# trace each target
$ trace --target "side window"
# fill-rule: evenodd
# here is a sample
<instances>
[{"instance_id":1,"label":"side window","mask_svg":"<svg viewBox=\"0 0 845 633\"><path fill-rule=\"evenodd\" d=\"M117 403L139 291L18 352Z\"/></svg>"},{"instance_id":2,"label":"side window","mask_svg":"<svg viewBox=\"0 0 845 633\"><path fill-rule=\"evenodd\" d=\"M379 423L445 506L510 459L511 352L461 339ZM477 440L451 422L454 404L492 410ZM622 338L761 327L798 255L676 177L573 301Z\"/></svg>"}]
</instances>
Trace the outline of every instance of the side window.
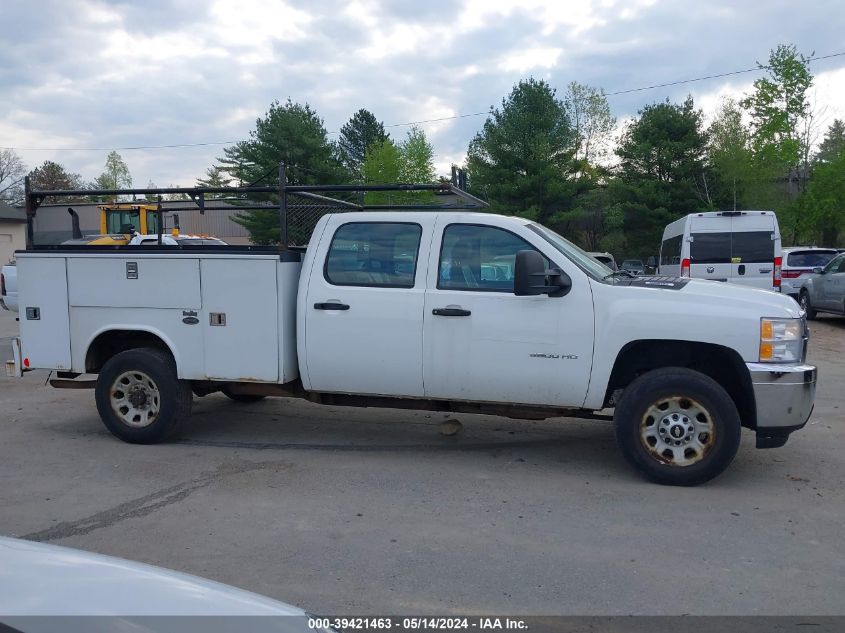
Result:
<instances>
[{"instance_id":1,"label":"side window","mask_svg":"<svg viewBox=\"0 0 845 633\"><path fill-rule=\"evenodd\" d=\"M445 228L441 247L438 277L438 289L513 292L514 269L516 253L521 250L538 250L525 240L508 231L494 227L465 224L452 224Z\"/></svg>"},{"instance_id":2,"label":"side window","mask_svg":"<svg viewBox=\"0 0 845 633\"><path fill-rule=\"evenodd\" d=\"M327 281L333 285L408 288L414 287L417 261L422 230L421 225L408 223L390 223L361 222L345 224L339 227L333 237L325 263L324 274Z\"/></svg>"},{"instance_id":3,"label":"side window","mask_svg":"<svg viewBox=\"0 0 845 633\"><path fill-rule=\"evenodd\" d=\"M845 272L845 256L840 256L833 261L835 262L830 272L835 273L841 273Z\"/></svg>"},{"instance_id":4,"label":"side window","mask_svg":"<svg viewBox=\"0 0 845 633\"><path fill-rule=\"evenodd\" d=\"M842 263L845 262L845 257L841 256L838 256L834 258L825 266L824 271L827 273L833 273L838 272Z\"/></svg>"}]
</instances>

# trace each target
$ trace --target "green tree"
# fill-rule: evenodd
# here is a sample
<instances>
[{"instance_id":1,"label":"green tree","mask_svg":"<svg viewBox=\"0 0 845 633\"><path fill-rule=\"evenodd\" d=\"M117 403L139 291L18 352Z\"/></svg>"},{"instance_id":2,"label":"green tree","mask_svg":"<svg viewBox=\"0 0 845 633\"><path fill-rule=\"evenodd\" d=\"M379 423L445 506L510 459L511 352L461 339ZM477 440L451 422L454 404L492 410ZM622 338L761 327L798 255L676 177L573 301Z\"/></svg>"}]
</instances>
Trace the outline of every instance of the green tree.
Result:
<instances>
[{"instance_id":1,"label":"green tree","mask_svg":"<svg viewBox=\"0 0 845 633\"><path fill-rule=\"evenodd\" d=\"M496 211L516 214L543 222L569 207L578 187L571 181L575 170L576 137L564 104L546 81L531 78L519 82L502 102L501 109L492 109L481 130L470 143L467 156L467 166L471 176L471 190L487 198Z\"/></svg>"},{"instance_id":2,"label":"green tree","mask_svg":"<svg viewBox=\"0 0 845 633\"><path fill-rule=\"evenodd\" d=\"M0 149L0 200L12 205L22 204L24 194L24 178L26 174L26 169L22 160L16 152L12 149Z\"/></svg>"},{"instance_id":3,"label":"green tree","mask_svg":"<svg viewBox=\"0 0 845 633\"><path fill-rule=\"evenodd\" d=\"M342 161L350 173L360 177L362 165L368 149L376 143L381 143L389 138L381 121L380 123L371 112L362 108L355 113L346 124L342 126L339 136L338 147Z\"/></svg>"},{"instance_id":4,"label":"green tree","mask_svg":"<svg viewBox=\"0 0 845 633\"><path fill-rule=\"evenodd\" d=\"M797 220L797 239L830 247L843 245L841 237L845 228L845 152L840 152L838 156L832 157L816 167L812 179L796 203L795 216Z\"/></svg>"},{"instance_id":5,"label":"green tree","mask_svg":"<svg viewBox=\"0 0 845 633\"><path fill-rule=\"evenodd\" d=\"M118 189L131 187L132 183L132 179L130 171L127 165L120 155L115 151L111 151L107 157L103 173L95 180L97 187L103 189Z\"/></svg>"},{"instance_id":6,"label":"green tree","mask_svg":"<svg viewBox=\"0 0 845 633\"><path fill-rule=\"evenodd\" d=\"M674 104L667 101L646 106L624 132L616 153L621 160L619 168L620 181L614 189L624 220L628 254L647 257L656 253L662 232L666 224L682 216L709 207L708 187L704 174L707 137L703 127L701 110L696 110L692 98L688 97L683 104Z\"/></svg>"},{"instance_id":7,"label":"green tree","mask_svg":"<svg viewBox=\"0 0 845 633\"><path fill-rule=\"evenodd\" d=\"M323 121L308 104L302 105L288 100L283 105L274 100L264 117L258 118L249 139L224 149L224 157L218 160L222 167L235 179L245 184L276 181L280 161L286 164L286 180L288 184L335 184L348 179L347 173L337 155L336 149L328 140ZM277 209L244 210L232 219L246 228L254 243L265 245L278 243L280 238L279 214ZM271 194L253 196L255 200L277 203L278 197Z\"/></svg>"},{"instance_id":8,"label":"green tree","mask_svg":"<svg viewBox=\"0 0 845 633\"><path fill-rule=\"evenodd\" d=\"M575 135L574 159L582 163L582 171L590 171L590 166L605 157L609 150L609 142L616 127L616 120L612 114L606 97L602 90L572 81L568 86L564 101L565 107Z\"/></svg>"},{"instance_id":9,"label":"green tree","mask_svg":"<svg viewBox=\"0 0 845 633\"><path fill-rule=\"evenodd\" d=\"M99 189L118 189L131 187L132 183L132 179L130 171L127 165L119 154L115 151L111 151L107 157L103 173L95 179L92 188ZM106 196L113 201L117 200L119 196Z\"/></svg>"},{"instance_id":10,"label":"green tree","mask_svg":"<svg viewBox=\"0 0 845 633\"><path fill-rule=\"evenodd\" d=\"M31 171L29 175L32 189L51 190L65 190L82 189L84 186L82 177L76 173L69 172L60 164L50 161L45 161L42 165Z\"/></svg>"},{"instance_id":11,"label":"green tree","mask_svg":"<svg viewBox=\"0 0 845 633\"><path fill-rule=\"evenodd\" d=\"M610 181L608 185L597 186L586 191L577 198L571 211L551 221L557 225L574 241L588 251L608 251L620 253L625 249L622 208L615 190L618 185L618 181Z\"/></svg>"},{"instance_id":12,"label":"green tree","mask_svg":"<svg viewBox=\"0 0 845 633\"><path fill-rule=\"evenodd\" d=\"M845 123L839 119L835 119L828 129L814 157L815 163L826 163L834 161L845 152Z\"/></svg>"},{"instance_id":13,"label":"green tree","mask_svg":"<svg viewBox=\"0 0 845 633\"><path fill-rule=\"evenodd\" d=\"M737 102L728 98L722 102L714 120L708 130L707 160L710 168L711 183L708 188L713 206L724 209L734 209L747 208L747 196L755 181L750 132L742 120L742 112Z\"/></svg>"},{"instance_id":14,"label":"green tree","mask_svg":"<svg viewBox=\"0 0 845 633\"><path fill-rule=\"evenodd\" d=\"M423 130L416 126L412 126L404 140L399 144L400 162L400 178L402 182L411 183L432 183L435 179L435 173L433 160L434 154L433 146L428 140Z\"/></svg>"},{"instance_id":15,"label":"green tree","mask_svg":"<svg viewBox=\"0 0 845 633\"><path fill-rule=\"evenodd\" d=\"M218 187L228 187L232 186L231 178L226 170L221 166L214 166L207 168L204 178L198 178L196 181L196 186L201 187L217 188Z\"/></svg>"},{"instance_id":16,"label":"green tree","mask_svg":"<svg viewBox=\"0 0 845 633\"><path fill-rule=\"evenodd\" d=\"M616 152L621 160L621 173L624 179L630 182L649 180L657 182L683 184L688 188L702 175L707 137L702 128L702 112L695 109L691 95L680 105L667 102L649 105L641 110L638 117L626 128Z\"/></svg>"},{"instance_id":17,"label":"green tree","mask_svg":"<svg viewBox=\"0 0 845 633\"><path fill-rule=\"evenodd\" d=\"M384 184L397 183L401 181L401 167L402 159L399 149L391 139L387 138L371 145L366 152L362 165L362 174L364 182L370 184ZM387 204L393 199L388 192L367 192L365 199L365 204Z\"/></svg>"},{"instance_id":18,"label":"green tree","mask_svg":"<svg viewBox=\"0 0 845 633\"><path fill-rule=\"evenodd\" d=\"M741 104L751 115L752 146L756 160L775 177L787 177L790 184L788 192L791 197L796 196L801 185L799 169L808 163L812 114L807 93L814 79L809 69L809 58L797 52L796 46L782 44L772 50L766 65L758 63L758 67L767 71L767 76L754 81L754 91L742 100ZM792 186L793 181L798 184L798 189Z\"/></svg>"},{"instance_id":19,"label":"green tree","mask_svg":"<svg viewBox=\"0 0 845 633\"><path fill-rule=\"evenodd\" d=\"M362 165L362 174L365 183L376 184L403 183L432 183L435 179L433 160L433 147L421 128L412 127L403 141L397 145L388 138L369 147ZM423 204L431 200L432 196L431 192L368 192L365 197L365 203L372 204L407 203L412 202Z\"/></svg>"},{"instance_id":20,"label":"green tree","mask_svg":"<svg viewBox=\"0 0 845 633\"><path fill-rule=\"evenodd\" d=\"M69 172L60 164L50 161L46 161L29 173L31 188L45 190L75 190L86 189L87 185L79 174ZM67 202L90 202L91 198L85 194L77 196L60 198L51 197L46 201L50 203Z\"/></svg>"}]
</instances>

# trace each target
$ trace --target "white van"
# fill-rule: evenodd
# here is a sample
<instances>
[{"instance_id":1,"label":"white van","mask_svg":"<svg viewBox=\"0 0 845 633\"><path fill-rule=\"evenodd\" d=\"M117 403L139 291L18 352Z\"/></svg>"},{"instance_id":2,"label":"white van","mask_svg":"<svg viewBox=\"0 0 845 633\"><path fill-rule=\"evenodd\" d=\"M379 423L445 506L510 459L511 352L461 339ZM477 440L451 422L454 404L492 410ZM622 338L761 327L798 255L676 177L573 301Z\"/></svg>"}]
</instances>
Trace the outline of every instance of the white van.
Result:
<instances>
[{"instance_id":1,"label":"white van","mask_svg":"<svg viewBox=\"0 0 845 633\"><path fill-rule=\"evenodd\" d=\"M691 214L670 224L665 228L661 245L658 274L682 277L688 277L728 282L778 291L781 283L781 265L782 261L781 240L777 219L773 211L723 211Z\"/></svg>"}]
</instances>

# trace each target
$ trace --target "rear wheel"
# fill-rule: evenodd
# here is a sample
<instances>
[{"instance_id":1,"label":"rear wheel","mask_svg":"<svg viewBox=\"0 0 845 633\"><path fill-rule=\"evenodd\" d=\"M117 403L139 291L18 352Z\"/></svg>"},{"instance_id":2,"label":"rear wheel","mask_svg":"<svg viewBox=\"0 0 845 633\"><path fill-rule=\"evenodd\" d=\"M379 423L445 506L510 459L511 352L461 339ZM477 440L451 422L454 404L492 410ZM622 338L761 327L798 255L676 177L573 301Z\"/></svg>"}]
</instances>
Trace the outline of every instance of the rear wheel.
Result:
<instances>
[{"instance_id":1,"label":"rear wheel","mask_svg":"<svg viewBox=\"0 0 845 633\"><path fill-rule=\"evenodd\" d=\"M817 312L812 306L810 298L809 293L806 289L802 289L799 296L799 303L802 308L805 312L808 320L815 320L817 316Z\"/></svg>"},{"instance_id":2,"label":"rear wheel","mask_svg":"<svg viewBox=\"0 0 845 633\"><path fill-rule=\"evenodd\" d=\"M181 421L190 415L192 396L189 382L178 380L174 361L169 354L155 348L139 348L118 353L105 363L96 382L95 395L98 411L103 422L110 432L122 440L130 443L147 444L158 443L175 433Z\"/></svg>"},{"instance_id":3,"label":"rear wheel","mask_svg":"<svg viewBox=\"0 0 845 633\"><path fill-rule=\"evenodd\" d=\"M617 441L626 459L647 478L660 484L690 486L706 482L724 471L735 456L740 442L741 424L735 404L725 390L711 378L699 372L684 368L663 368L651 371L639 377L626 388L615 411Z\"/></svg>"}]
</instances>

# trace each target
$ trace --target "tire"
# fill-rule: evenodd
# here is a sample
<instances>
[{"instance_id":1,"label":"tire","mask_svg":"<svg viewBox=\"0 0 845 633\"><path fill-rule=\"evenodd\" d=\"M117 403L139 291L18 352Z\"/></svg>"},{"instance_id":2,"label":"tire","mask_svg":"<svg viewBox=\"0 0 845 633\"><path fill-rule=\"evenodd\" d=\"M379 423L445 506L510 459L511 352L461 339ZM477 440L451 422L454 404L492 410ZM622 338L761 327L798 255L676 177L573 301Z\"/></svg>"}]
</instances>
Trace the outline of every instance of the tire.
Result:
<instances>
[{"instance_id":1,"label":"tire","mask_svg":"<svg viewBox=\"0 0 845 633\"><path fill-rule=\"evenodd\" d=\"M624 391L615 411L614 418L617 442L626 460L648 479L662 485L694 486L708 481L723 472L733 460L740 444L741 424L735 404L723 387L704 374L686 368L670 367L651 371L635 379Z\"/></svg>"},{"instance_id":2,"label":"tire","mask_svg":"<svg viewBox=\"0 0 845 633\"><path fill-rule=\"evenodd\" d=\"M118 353L107 361L99 374L96 384L95 393L97 408L103 423L110 432L123 441L136 444L152 444L162 442L176 432L180 423L190 415L192 400L190 382L178 380L174 361L168 353L152 348L139 348Z\"/></svg>"},{"instance_id":3,"label":"tire","mask_svg":"<svg viewBox=\"0 0 845 633\"><path fill-rule=\"evenodd\" d=\"M817 311L812 308L809 292L805 289L802 289L799 296L799 305L805 310L808 320L815 320L817 316Z\"/></svg>"},{"instance_id":4,"label":"tire","mask_svg":"<svg viewBox=\"0 0 845 633\"><path fill-rule=\"evenodd\" d=\"M262 400L267 396L254 394L239 394L230 392L229 387L223 387L221 391L225 395L232 400L239 403L254 403Z\"/></svg>"}]
</instances>

